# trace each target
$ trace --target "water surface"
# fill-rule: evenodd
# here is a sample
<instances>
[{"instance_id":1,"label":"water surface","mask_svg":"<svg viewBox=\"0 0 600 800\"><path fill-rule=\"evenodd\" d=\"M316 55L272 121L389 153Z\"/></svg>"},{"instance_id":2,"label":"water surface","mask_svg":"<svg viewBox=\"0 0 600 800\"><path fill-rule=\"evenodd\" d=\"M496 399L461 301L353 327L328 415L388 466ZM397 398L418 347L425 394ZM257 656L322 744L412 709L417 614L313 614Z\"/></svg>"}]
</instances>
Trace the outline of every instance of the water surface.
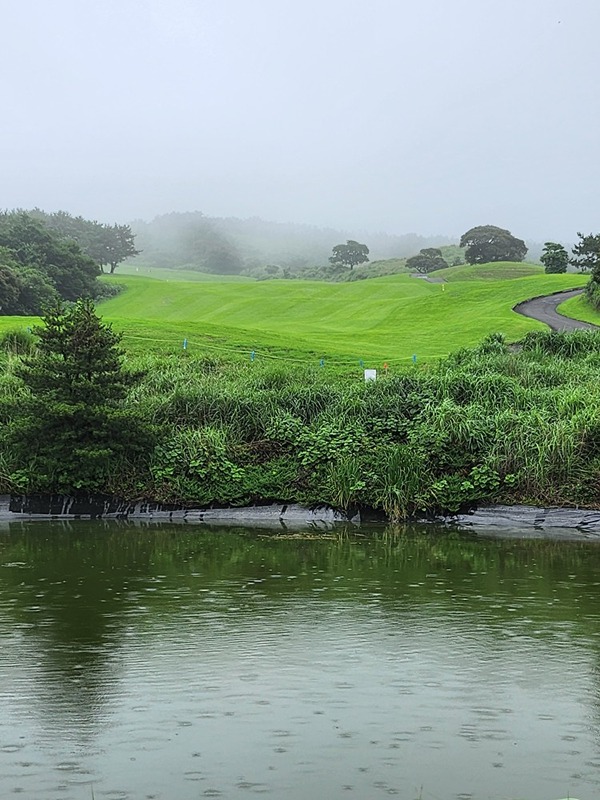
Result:
<instances>
[{"instance_id":1,"label":"water surface","mask_svg":"<svg viewBox=\"0 0 600 800\"><path fill-rule=\"evenodd\" d=\"M338 533L322 539L309 532L288 537L260 531L170 525L142 527L121 523L11 523L0 531L0 797L20 794L38 800L248 798L257 795L294 799L398 796L407 800L446 800L453 798L550 800L570 795L584 800L600 797L600 549L595 543L484 539L427 528L361 530L360 536Z\"/></svg>"}]
</instances>

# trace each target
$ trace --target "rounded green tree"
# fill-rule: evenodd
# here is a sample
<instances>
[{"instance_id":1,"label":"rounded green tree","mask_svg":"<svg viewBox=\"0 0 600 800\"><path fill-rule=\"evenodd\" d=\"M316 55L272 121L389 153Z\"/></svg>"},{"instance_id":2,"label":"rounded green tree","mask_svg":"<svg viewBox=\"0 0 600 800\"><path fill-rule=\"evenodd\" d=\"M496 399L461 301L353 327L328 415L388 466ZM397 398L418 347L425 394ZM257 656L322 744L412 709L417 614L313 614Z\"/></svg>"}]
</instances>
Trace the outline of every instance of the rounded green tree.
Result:
<instances>
[{"instance_id":1,"label":"rounded green tree","mask_svg":"<svg viewBox=\"0 0 600 800\"><path fill-rule=\"evenodd\" d=\"M468 264L476 264L503 261L513 261L522 262L528 250L524 241L515 237L507 230L492 225L476 226L462 235L460 242L460 247L466 247L465 258Z\"/></svg>"},{"instance_id":2,"label":"rounded green tree","mask_svg":"<svg viewBox=\"0 0 600 800\"><path fill-rule=\"evenodd\" d=\"M354 240L347 240L346 244L339 244L332 248L332 255L329 259L330 263L337 265L347 266L351 269L355 266L369 261L369 247Z\"/></svg>"}]
</instances>

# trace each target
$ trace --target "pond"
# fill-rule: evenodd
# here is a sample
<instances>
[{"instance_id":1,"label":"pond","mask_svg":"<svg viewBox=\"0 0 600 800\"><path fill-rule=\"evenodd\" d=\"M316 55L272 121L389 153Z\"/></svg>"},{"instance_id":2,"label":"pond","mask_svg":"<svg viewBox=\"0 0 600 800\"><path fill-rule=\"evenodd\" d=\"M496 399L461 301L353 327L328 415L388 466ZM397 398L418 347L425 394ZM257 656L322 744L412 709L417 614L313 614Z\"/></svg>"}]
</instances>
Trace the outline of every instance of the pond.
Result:
<instances>
[{"instance_id":1,"label":"pond","mask_svg":"<svg viewBox=\"0 0 600 800\"><path fill-rule=\"evenodd\" d=\"M10 523L0 529L0 797L20 794L38 800L195 800L206 797L241 799L261 795L290 800L395 797L405 800L594 798L600 795L600 545L592 542L488 538L431 527L341 529L324 537L310 531L282 535L267 531L185 525L82 522Z\"/></svg>"}]
</instances>

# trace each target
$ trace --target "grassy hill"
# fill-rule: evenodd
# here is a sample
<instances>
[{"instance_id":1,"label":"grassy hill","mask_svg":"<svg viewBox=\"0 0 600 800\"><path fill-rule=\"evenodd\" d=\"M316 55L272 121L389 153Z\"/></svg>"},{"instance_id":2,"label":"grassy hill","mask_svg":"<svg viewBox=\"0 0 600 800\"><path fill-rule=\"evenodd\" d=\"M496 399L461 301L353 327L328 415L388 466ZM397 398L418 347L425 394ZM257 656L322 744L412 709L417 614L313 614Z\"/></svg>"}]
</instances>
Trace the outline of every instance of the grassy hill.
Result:
<instances>
[{"instance_id":1,"label":"grassy hill","mask_svg":"<svg viewBox=\"0 0 600 800\"><path fill-rule=\"evenodd\" d=\"M583 275L546 275L530 265L508 264L444 269L449 283L432 283L403 274L342 284L304 281L279 281L257 282L152 269L152 273L117 274L103 279L126 286L124 292L100 305L102 315L124 334L124 345L133 352L178 352L187 338L189 351L247 358L253 349L259 357L268 357L293 363L316 364L324 357L327 366L357 366L362 359L367 367L408 363L415 353L419 360L442 356L460 347L475 345L487 333L501 331L512 341L543 325L512 312L512 306L526 298L584 285L588 278ZM0 318L0 330L33 324L31 318ZM536 273L515 278L516 271L534 269Z\"/></svg>"},{"instance_id":2,"label":"grassy hill","mask_svg":"<svg viewBox=\"0 0 600 800\"><path fill-rule=\"evenodd\" d=\"M173 280L174 272L104 276L103 281L124 285L125 291L99 305L99 312L123 334L131 366L143 375L124 402L131 431L150 422L157 438L144 441L141 451L117 438L114 455L90 472L83 459L99 452L87 429L72 424L77 406L44 395L61 438L59 444L39 427L39 405L30 406L15 373L15 360L5 356L1 382L0 490L4 493L89 490L126 497L198 505L238 505L273 501L382 509L395 520L416 510L453 511L477 501L600 506L600 461L593 433L598 428L600 341L585 332L548 336L542 324L512 312L512 306L524 299L586 284L587 275L537 275L492 279L481 266L479 277L438 283L399 274L349 283L294 281ZM432 360L498 331L514 341L533 331L516 354L495 340L436 365ZM389 374L372 384L363 382L360 359L366 368L390 364ZM0 317L0 331L33 325L33 318ZM23 446L23 424L28 424L35 447ZM506 269L495 267L493 275L506 275Z\"/></svg>"},{"instance_id":3,"label":"grassy hill","mask_svg":"<svg viewBox=\"0 0 600 800\"><path fill-rule=\"evenodd\" d=\"M544 274L543 267L529 263L503 262L498 262L480 265L463 265L435 271L430 276L437 278L442 278L447 281L487 281L512 280L525 277Z\"/></svg>"},{"instance_id":4,"label":"grassy hill","mask_svg":"<svg viewBox=\"0 0 600 800\"><path fill-rule=\"evenodd\" d=\"M149 277L156 280L182 282L220 282L224 283L239 282L249 282L254 279L245 276L237 275L217 275L199 271L195 269L177 269L156 267L145 263L139 258L132 262L126 262L119 266L118 274L112 277L118 278L124 275L130 276Z\"/></svg>"},{"instance_id":5,"label":"grassy hill","mask_svg":"<svg viewBox=\"0 0 600 800\"><path fill-rule=\"evenodd\" d=\"M115 280L128 286L126 292L102 305L103 315L125 334L125 343L134 349L164 350L180 346L185 336L191 348L206 348L215 353L261 351L303 362L323 357L341 363L355 363L362 358L367 364L407 362L415 353L420 359L441 356L462 346L474 345L488 332L501 331L511 340L543 325L513 313L513 305L532 296L584 285L587 277L579 275L547 275L541 273L508 280L472 279L439 285L401 275L343 284L300 281L240 282L167 282L139 276L117 276ZM504 266L497 274L507 274Z\"/></svg>"}]
</instances>

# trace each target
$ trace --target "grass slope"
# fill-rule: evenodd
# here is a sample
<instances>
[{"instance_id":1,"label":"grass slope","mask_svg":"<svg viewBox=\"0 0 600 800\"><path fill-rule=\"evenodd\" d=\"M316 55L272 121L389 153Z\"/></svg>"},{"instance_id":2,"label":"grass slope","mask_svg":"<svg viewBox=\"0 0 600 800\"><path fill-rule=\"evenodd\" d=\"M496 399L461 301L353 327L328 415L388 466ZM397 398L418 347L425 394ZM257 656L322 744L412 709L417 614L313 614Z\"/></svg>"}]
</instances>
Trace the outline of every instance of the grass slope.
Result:
<instances>
[{"instance_id":1,"label":"grass slope","mask_svg":"<svg viewBox=\"0 0 600 800\"><path fill-rule=\"evenodd\" d=\"M348 283L289 281L174 280L174 270L153 270L152 278L140 274L107 276L103 279L125 285L126 291L100 305L102 315L124 334L124 345L132 352L179 352L186 337L189 351L247 358L252 350L262 356L315 365L324 357L328 366L350 367L362 359L367 367L407 363L415 353L419 360L442 356L461 347L476 345L487 333L500 331L514 341L530 330L545 328L542 324L512 312L513 305L528 298L584 285L588 276L537 274L509 280L472 279L441 284L399 275ZM31 318L0 318L0 330L35 324ZM463 266L449 269L463 271Z\"/></svg>"},{"instance_id":2,"label":"grass slope","mask_svg":"<svg viewBox=\"0 0 600 800\"><path fill-rule=\"evenodd\" d=\"M463 265L435 271L431 273L432 277L441 278L447 281L486 281L511 280L545 273L542 266L526 263L504 262L497 262L480 265Z\"/></svg>"},{"instance_id":3,"label":"grass slope","mask_svg":"<svg viewBox=\"0 0 600 800\"><path fill-rule=\"evenodd\" d=\"M583 296L578 296L562 303L557 309L559 313L572 318L595 324L600 326L600 312L596 311L590 304L588 304Z\"/></svg>"},{"instance_id":4,"label":"grass slope","mask_svg":"<svg viewBox=\"0 0 600 800\"><path fill-rule=\"evenodd\" d=\"M350 283L335 284L301 281L283 281L228 283L224 282L186 283L130 276L116 279L128 287L124 293L102 305L103 315L125 333L125 343L132 347L163 350L181 346L184 337L188 338L190 347L211 347L214 351L236 349L246 353L253 349L305 361L323 357L351 364L362 358L368 364L386 361L391 364L409 360L414 353L425 358L443 355L462 346L475 345L487 332L502 331L510 339L517 339L530 330L545 326L514 313L511 306L530 297L583 285L587 279L580 275L546 275L542 273L517 279L455 281L443 286L401 275Z\"/></svg>"},{"instance_id":5,"label":"grass slope","mask_svg":"<svg viewBox=\"0 0 600 800\"><path fill-rule=\"evenodd\" d=\"M115 280L124 275L134 275L140 277L150 277L155 279L168 281L201 282L248 282L253 280L247 276L233 275L216 275L213 273L206 273L190 269L188 270L182 269L158 268L142 263L137 258L134 262L119 265L118 272L111 276L111 280Z\"/></svg>"}]
</instances>

